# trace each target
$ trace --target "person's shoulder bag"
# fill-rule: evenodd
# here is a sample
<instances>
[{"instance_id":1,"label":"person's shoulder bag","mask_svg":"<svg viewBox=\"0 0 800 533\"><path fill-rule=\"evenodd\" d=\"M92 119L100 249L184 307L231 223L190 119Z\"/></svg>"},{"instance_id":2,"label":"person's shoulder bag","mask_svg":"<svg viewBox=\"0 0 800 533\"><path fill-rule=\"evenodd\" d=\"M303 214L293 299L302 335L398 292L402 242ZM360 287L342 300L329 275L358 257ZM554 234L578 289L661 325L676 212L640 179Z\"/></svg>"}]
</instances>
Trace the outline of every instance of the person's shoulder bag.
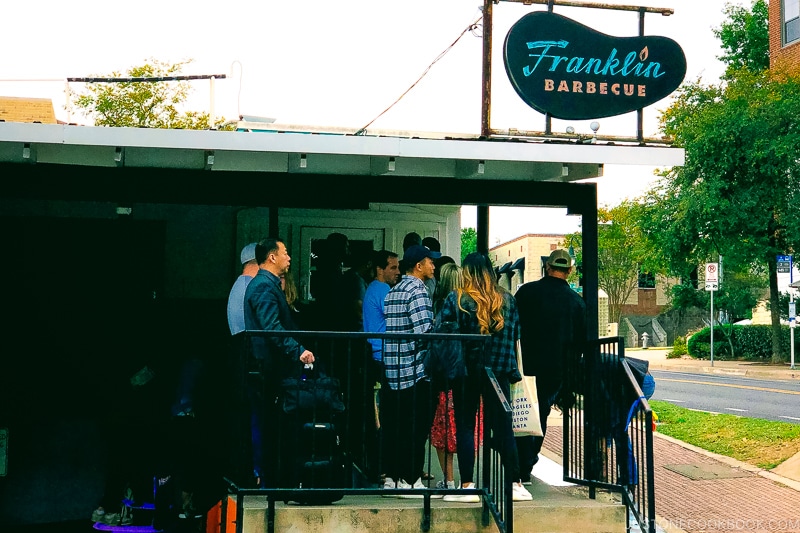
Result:
<instances>
[{"instance_id":1,"label":"person's shoulder bag","mask_svg":"<svg viewBox=\"0 0 800 533\"><path fill-rule=\"evenodd\" d=\"M456 379L467 375L467 370L465 362L463 341L456 339L441 338L431 340L428 344L428 349L424 359L425 368L428 375L435 383L448 383ZM456 321L437 321L431 333L444 334L457 334L461 333L458 318L459 311L456 306Z\"/></svg>"}]
</instances>

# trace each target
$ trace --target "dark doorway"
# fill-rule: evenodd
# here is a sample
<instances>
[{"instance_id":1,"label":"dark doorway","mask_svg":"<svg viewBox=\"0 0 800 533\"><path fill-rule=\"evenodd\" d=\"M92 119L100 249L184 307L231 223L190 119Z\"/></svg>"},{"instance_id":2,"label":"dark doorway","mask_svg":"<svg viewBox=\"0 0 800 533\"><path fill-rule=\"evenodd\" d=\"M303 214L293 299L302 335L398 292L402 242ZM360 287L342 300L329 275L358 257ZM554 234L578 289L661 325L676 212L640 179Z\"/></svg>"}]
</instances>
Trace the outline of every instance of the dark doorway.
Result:
<instances>
[{"instance_id":1,"label":"dark doorway","mask_svg":"<svg viewBox=\"0 0 800 533\"><path fill-rule=\"evenodd\" d=\"M132 402L130 378L139 369L158 358L159 308L164 286L165 225L161 222L125 220L78 219L35 217L0 217L0 241L5 251L0 267L0 304L4 308L0 346L0 425L9 428L8 476L0 479L0 523L14 524L55 522L73 518L88 518L103 487L105 450L110 432L123 433L134 429L125 426L121 410L150 412L149 405L162 402L151 393L144 402Z\"/></svg>"}]
</instances>

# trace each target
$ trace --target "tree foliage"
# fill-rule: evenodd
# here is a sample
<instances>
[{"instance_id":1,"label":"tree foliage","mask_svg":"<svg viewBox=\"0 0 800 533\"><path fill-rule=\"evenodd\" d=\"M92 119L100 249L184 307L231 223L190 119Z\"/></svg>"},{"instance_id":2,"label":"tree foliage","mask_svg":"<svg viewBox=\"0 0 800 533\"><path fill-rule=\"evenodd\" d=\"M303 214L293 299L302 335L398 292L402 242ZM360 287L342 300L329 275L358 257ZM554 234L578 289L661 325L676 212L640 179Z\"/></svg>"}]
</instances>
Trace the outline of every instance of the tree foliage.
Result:
<instances>
[{"instance_id":1,"label":"tree foliage","mask_svg":"<svg viewBox=\"0 0 800 533\"><path fill-rule=\"evenodd\" d=\"M764 70L765 61L759 61L754 52L762 47L763 29L766 25L766 8L757 0L750 15L731 7L726 11L732 19L719 30L729 65L724 81L716 85L704 85L698 82L686 83L678 92L674 102L662 116L661 129L685 150L685 165L667 170L660 184L648 194L646 231L654 235L673 272L685 277L692 268L722 254L731 271L746 272L753 264L769 274L770 296L773 308L777 307L776 255L790 253L800 245L798 205L800 169L800 76ZM778 314L773 312L773 352L776 359L781 359Z\"/></svg>"},{"instance_id":2,"label":"tree foliage","mask_svg":"<svg viewBox=\"0 0 800 533\"><path fill-rule=\"evenodd\" d=\"M474 227L461 228L461 263L463 263L464 258L470 253L477 251L477 232Z\"/></svg>"},{"instance_id":3,"label":"tree foliage","mask_svg":"<svg viewBox=\"0 0 800 533\"><path fill-rule=\"evenodd\" d=\"M770 68L769 49L768 20L768 6L764 0L755 0L750 10L740 5L727 3L723 11L728 18L720 27L713 30L715 35L720 40L724 54L717 57L727 65L726 71L731 74L738 70L744 69L751 72L759 72Z\"/></svg>"},{"instance_id":4,"label":"tree foliage","mask_svg":"<svg viewBox=\"0 0 800 533\"><path fill-rule=\"evenodd\" d=\"M698 264L721 253L730 265L763 265L770 273L770 299L777 298L776 255L790 253L798 246L798 208L800 168L797 148L800 144L800 78L789 76L776 77L766 70L758 73L738 69L725 83L716 86L688 85L681 90L675 102L662 117L664 131L686 150L685 165L668 171L661 189L655 193L662 209L651 227L664 233L664 250L678 262ZM774 342L776 359L780 358L780 343ZM773 320L778 331L778 316L774 313Z\"/></svg>"},{"instance_id":5,"label":"tree foliage","mask_svg":"<svg viewBox=\"0 0 800 533\"><path fill-rule=\"evenodd\" d=\"M97 126L162 128L175 129L207 129L211 127L209 114L204 112L180 110L192 91L189 81L159 81L155 82L133 82L87 83L83 91L70 94L70 104ZM150 59L142 65L131 67L124 74L117 71L95 77L165 77L179 75L184 67L189 64L191 60L171 64L154 59ZM216 121L215 127L226 121L221 118Z\"/></svg>"},{"instance_id":6,"label":"tree foliage","mask_svg":"<svg viewBox=\"0 0 800 533\"><path fill-rule=\"evenodd\" d=\"M661 257L654 248L647 234L642 231L641 219L643 206L639 202L627 200L615 207L598 207L598 285L609 297L609 322L619 322L623 305L638 287L639 274L643 272L657 274L664 272ZM581 233L567 235L564 245L575 247L577 264L582 263Z\"/></svg>"}]
</instances>

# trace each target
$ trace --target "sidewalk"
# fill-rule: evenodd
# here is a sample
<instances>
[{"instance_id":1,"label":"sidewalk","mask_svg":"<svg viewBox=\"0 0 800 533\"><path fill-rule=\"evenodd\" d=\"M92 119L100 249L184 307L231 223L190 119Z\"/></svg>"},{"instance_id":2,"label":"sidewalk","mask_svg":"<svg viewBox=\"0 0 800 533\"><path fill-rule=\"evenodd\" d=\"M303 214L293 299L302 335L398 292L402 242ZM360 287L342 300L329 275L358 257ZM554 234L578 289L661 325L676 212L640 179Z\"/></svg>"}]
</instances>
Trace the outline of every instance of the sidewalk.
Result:
<instances>
[{"instance_id":1,"label":"sidewalk","mask_svg":"<svg viewBox=\"0 0 800 533\"><path fill-rule=\"evenodd\" d=\"M800 531L800 453L794 456L771 472L730 458L712 453L656 432L654 442L654 456L657 523L660 530L668 532L743 531ZM665 359L669 349L653 348L647 349L626 349L626 356L649 360L651 369L685 372L726 374L752 378L786 380L800 380L800 370L791 370L788 365L776 365L746 362L715 361L713 368L709 361L699 361L688 359ZM549 423L545 447L551 452L561 454L561 419Z\"/></svg>"},{"instance_id":2,"label":"sidewalk","mask_svg":"<svg viewBox=\"0 0 800 533\"><path fill-rule=\"evenodd\" d=\"M769 363L746 361L723 361L715 360L712 367L710 360L698 360L688 357L673 359L667 359L666 354L671 350L667 348L651 348L647 349L635 348L625 348L626 356L650 361L650 368L656 370L665 370L695 373L710 373L762 379L800 380L800 360L795 360L795 370L791 369L789 364L778 365Z\"/></svg>"},{"instance_id":3,"label":"sidewalk","mask_svg":"<svg viewBox=\"0 0 800 533\"><path fill-rule=\"evenodd\" d=\"M657 531L668 533L697 533L727 531L800 531L800 481L790 479L729 458L708 452L659 433L654 433L654 470ZM560 462L562 432L560 415L549 422L543 451L549 457Z\"/></svg>"}]
</instances>

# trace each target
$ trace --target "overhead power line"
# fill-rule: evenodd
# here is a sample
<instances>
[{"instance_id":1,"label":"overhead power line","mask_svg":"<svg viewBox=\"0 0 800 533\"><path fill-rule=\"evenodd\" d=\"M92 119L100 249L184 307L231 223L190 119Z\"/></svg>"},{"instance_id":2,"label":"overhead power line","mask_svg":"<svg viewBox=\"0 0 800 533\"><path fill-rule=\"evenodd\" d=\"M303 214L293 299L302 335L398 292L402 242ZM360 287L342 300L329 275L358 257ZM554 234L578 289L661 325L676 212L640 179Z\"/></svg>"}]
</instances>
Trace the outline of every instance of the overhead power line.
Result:
<instances>
[{"instance_id":1,"label":"overhead power line","mask_svg":"<svg viewBox=\"0 0 800 533\"><path fill-rule=\"evenodd\" d=\"M365 135L367 128L379 118L389 111L393 107L403 98L426 76L433 66L447 54L459 41L467 32L473 32L479 27L479 23L483 19L482 15L464 29L456 39L432 61L416 81L405 91L390 105L361 128L355 132L356 135Z\"/></svg>"}]
</instances>

